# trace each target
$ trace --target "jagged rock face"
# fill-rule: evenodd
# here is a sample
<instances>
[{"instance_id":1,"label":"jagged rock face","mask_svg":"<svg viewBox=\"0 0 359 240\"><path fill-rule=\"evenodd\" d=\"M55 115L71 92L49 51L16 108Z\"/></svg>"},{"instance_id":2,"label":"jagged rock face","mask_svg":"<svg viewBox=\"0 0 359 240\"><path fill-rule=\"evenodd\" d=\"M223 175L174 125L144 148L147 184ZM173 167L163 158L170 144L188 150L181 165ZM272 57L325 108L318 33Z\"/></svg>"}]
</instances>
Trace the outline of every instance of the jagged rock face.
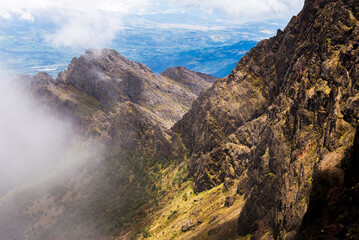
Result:
<instances>
[{"instance_id":1,"label":"jagged rock face","mask_svg":"<svg viewBox=\"0 0 359 240\"><path fill-rule=\"evenodd\" d=\"M359 128L357 128L353 146L345 152L345 156L340 166L324 171L318 171L314 180L308 210L303 220L299 231L295 238L299 240L302 239L359 239L359 208L358 204L359 200L359 179L358 175L359 145ZM341 177L340 181L338 181L338 169L345 173Z\"/></svg>"},{"instance_id":2,"label":"jagged rock face","mask_svg":"<svg viewBox=\"0 0 359 240\"><path fill-rule=\"evenodd\" d=\"M211 86L217 79L216 77L197 72L195 72L191 71L184 67L180 66L181 67L171 67L166 70L160 74L162 76L171 79L175 80L177 82L186 86L197 95L198 95L205 89L211 87Z\"/></svg>"},{"instance_id":3,"label":"jagged rock face","mask_svg":"<svg viewBox=\"0 0 359 240\"><path fill-rule=\"evenodd\" d=\"M74 58L66 71L59 74L58 82L71 83L77 88L83 90L101 101L111 101L140 100L141 94L145 89L141 78L153 78L155 77L152 71L143 65L138 63L133 62L126 59L115 51L104 49L102 50L90 49L79 58Z\"/></svg>"},{"instance_id":4,"label":"jagged rock face","mask_svg":"<svg viewBox=\"0 0 359 240\"><path fill-rule=\"evenodd\" d=\"M54 82L54 80L50 75L45 72L39 72L36 76L30 77L31 78L27 81L30 86L26 86L29 88L31 88L33 89L43 85L48 85ZM26 80L26 76L22 76L25 77L21 80ZM21 79L21 75L20 77L19 81Z\"/></svg>"},{"instance_id":5,"label":"jagged rock face","mask_svg":"<svg viewBox=\"0 0 359 240\"><path fill-rule=\"evenodd\" d=\"M238 228L240 235L252 234L253 239L258 239L267 233L277 240L295 234L307 209L313 180L325 172L335 186L343 181L344 171L340 166L345 152L353 143L358 116L359 78L358 74L359 16L359 2L352 0L342 0L330 1L322 0L312 1L308 0L300 14L292 19L283 32L279 30L276 37L261 42L246 55L241 60L229 76L216 82L211 88L203 92L193 104L192 109L172 128L179 133L190 152L189 173L194 178L196 191L203 191L231 179L239 179L238 192L247 196L247 201L239 217Z\"/></svg>"},{"instance_id":6,"label":"jagged rock face","mask_svg":"<svg viewBox=\"0 0 359 240\"><path fill-rule=\"evenodd\" d=\"M199 93L201 89L210 87L207 80L212 78L204 74L202 75L187 70L183 80L184 82L192 82L188 79L196 75L196 88L192 90L187 88L181 83L163 77L155 74L147 67L140 63L133 62L125 58L115 51L107 49L100 50L90 49L79 58L74 58L66 71L60 73L56 83L61 84L73 84L77 89L82 90L101 102L107 103L131 101L132 102L148 108L162 119L169 122L173 123L179 120Z\"/></svg>"},{"instance_id":7,"label":"jagged rock face","mask_svg":"<svg viewBox=\"0 0 359 240\"><path fill-rule=\"evenodd\" d=\"M66 71L60 73L57 79L52 79L47 73L40 73L33 77L21 76L18 81L25 81L28 87L41 103L63 118L69 118L75 123L77 132L88 137L95 136L110 144L116 143L122 149L140 149L144 152L151 152L164 159L173 159L173 153L179 148L170 143L176 141L167 129L188 110L192 102L199 93L199 89L209 88L211 82L216 78L203 74L192 72L186 69L180 68L182 74L174 74L164 77L154 74L149 68L142 64L133 62L125 58L115 51L107 49L99 50L91 49L78 58L74 58ZM184 84L192 81L186 77L195 77L194 81L195 87L191 88Z\"/></svg>"}]
</instances>

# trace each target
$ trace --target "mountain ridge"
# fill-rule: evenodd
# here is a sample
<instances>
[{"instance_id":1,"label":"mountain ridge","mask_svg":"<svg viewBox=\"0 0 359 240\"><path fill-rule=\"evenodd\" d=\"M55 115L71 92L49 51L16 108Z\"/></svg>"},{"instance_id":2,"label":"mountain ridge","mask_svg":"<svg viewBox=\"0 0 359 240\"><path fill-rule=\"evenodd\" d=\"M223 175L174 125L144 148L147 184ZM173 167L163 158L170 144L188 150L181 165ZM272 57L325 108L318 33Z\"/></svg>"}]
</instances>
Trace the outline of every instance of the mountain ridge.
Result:
<instances>
[{"instance_id":1,"label":"mountain ridge","mask_svg":"<svg viewBox=\"0 0 359 240\"><path fill-rule=\"evenodd\" d=\"M358 198L358 161L359 67L359 3L354 0L306 0L303 10L292 19L284 31L278 30L277 35L262 41L245 55L227 77L217 80L210 86L214 78L190 71L182 67L171 68L158 75L143 65L126 60L113 50L88 50L81 58L74 58L68 69L60 74L57 80L52 80L44 72L35 77L22 78L43 104L55 108L58 114L73 117L78 124L83 136L102 140L107 145L104 155L95 160L100 164L88 166L66 183L59 186L36 201L24 204L20 217L26 220L22 234L28 239L97 239L101 237L105 239L283 239L356 239L359 235ZM6 232L9 222L0 218L0 232ZM42 224L48 213L53 217L56 224ZM68 226L73 219L81 224ZM86 222L81 221L86 215Z\"/></svg>"}]
</instances>

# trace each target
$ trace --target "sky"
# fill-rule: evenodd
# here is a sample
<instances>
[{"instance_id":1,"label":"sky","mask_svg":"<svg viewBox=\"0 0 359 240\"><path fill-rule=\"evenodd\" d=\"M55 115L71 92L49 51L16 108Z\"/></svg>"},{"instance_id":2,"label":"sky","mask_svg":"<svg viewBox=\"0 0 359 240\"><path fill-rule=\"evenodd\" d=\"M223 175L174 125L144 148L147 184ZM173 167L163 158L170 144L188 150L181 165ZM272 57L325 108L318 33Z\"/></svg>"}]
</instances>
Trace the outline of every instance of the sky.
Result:
<instances>
[{"instance_id":1,"label":"sky","mask_svg":"<svg viewBox=\"0 0 359 240\"><path fill-rule=\"evenodd\" d=\"M184 16L182 19L184 23L189 15L191 22L186 24L197 28L207 24L208 25L218 24L223 26L231 24L244 24L250 22L259 22L272 19L288 19L299 12L303 5L304 0L212 0L100 0L55 0L0 0L0 21L23 21L34 24L42 18L48 18L54 23L54 27L51 32L42 35L48 45L54 47L80 48L101 47L108 45L115 38L118 32L127 27L123 20L124 16L133 15L156 16L165 14L167 17L162 19L164 24L171 22L171 16L176 16L177 24L181 24L181 20L178 16Z\"/></svg>"}]
</instances>

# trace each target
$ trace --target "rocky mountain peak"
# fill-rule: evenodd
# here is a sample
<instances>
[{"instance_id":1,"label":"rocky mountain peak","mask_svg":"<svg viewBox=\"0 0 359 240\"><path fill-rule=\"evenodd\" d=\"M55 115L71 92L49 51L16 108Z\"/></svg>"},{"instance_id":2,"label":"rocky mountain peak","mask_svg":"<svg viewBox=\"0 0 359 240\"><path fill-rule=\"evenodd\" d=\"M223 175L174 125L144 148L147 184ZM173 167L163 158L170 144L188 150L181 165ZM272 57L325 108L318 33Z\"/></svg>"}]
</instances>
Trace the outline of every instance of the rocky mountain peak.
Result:
<instances>
[{"instance_id":1,"label":"rocky mountain peak","mask_svg":"<svg viewBox=\"0 0 359 240\"><path fill-rule=\"evenodd\" d=\"M78 58L74 58L66 71L60 73L58 79L57 78L58 83L70 83L78 88L83 90L90 94L97 99L101 101L124 101L139 98L143 89L143 79L146 79L154 75L149 69L149 71L141 65L128 60L115 51L107 49L88 49L83 55Z\"/></svg>"},{"instance_id":2,"label":"rocky mountain peak","mask_svg":"<svg viewBox=\"0 0 359 240\"><path fill-rule=\"evenodd\" d=\"M73 85L78 89L84 91L99 101L111 105L117 102L124 102L129 101L151 110L162 119L166 121L173 122L177 121L183 115L197 95L204 89L210 86L209 82L214 80L215 78L207 75L185 70L186 75L182 75L182 82L186 82L194 87L188 87L184 84L170 77L159 76L154 73L145 65L127 59L114 50L106 49L88 49L82 56L73 59L67 70L60 73L56 81L56 85L67 84ZM193 75L197 77L192 79Z\"/></svg>"},{"instance_id":3,"label":"rocky mountain peak","mask_svg":"<svg viewBox=\"0 0 359 240\"><path fill-rule=\"evenodd\" d=\"M126 58L113 49L98 49L90 48L92 49L87 49L85 53L79 58L81 58L86 61L91 62L96 65L103 66L101 67L105 70L110 72L111 68L115 67L122 70L139 70L151 73L153 73L151 69L150 69L146 66L140 63L134 62Z\"/></svg>"}]
</instances>

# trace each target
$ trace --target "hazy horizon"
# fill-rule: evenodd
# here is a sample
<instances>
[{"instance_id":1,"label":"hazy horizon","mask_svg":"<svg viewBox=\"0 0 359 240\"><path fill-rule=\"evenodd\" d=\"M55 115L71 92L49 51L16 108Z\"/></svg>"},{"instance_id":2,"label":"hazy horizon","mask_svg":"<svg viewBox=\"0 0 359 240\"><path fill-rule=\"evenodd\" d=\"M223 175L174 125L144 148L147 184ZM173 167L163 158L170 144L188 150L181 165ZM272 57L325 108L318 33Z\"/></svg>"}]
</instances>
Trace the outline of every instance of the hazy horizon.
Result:
<instances>
[{"instance_id":1,"label":"hazy horizon","mask_svg":"<svg viewBox=\"0 0 359 240\"><path fill-rule=\"evenodd\" d=\"M114 49L129 59L146 64L152 68L150 59L159 59L183 52L200 49L216 48L230 45L243 41L257 41L273 36L278 28L282 29L293 15L297 15L303 4L303 0L240 1L228 0L220 3L216 1L166 1L158 0L114 1L110 0L100 1L71 1L63 0L54 2L46 0L24 1L17 0L9 2L0 1L0 53L3 57L1 63L14 73L36 74L39 70L49 72L52 76L56 76L58 72L65 69L73 57L81 55L87 48L109 48ZM167 67L180 63L177 58L172 61L161 63ZM206 70L212 67L201 68L194 66L193 70L214 74ZM157 72L164 69L153 69Z\"/></svg>"}]
</instances>

